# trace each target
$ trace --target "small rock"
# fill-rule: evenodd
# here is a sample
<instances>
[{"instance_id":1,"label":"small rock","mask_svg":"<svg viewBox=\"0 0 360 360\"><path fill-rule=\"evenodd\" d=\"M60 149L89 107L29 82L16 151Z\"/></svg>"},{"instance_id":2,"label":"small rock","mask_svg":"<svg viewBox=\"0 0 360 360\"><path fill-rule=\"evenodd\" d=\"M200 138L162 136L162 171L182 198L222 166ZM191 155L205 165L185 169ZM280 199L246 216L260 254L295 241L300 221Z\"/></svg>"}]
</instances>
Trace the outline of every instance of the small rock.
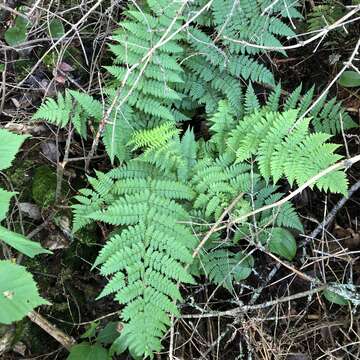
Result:
<instances>
[{"instance_id":1,"label":"small rock","mask_svg":"<svg viewBox=\"0 0 360 360\"><path fill-rule=\"evenodd\" d=\"M286 360L310 360L310 357L306 354L300 353L296 353L298 354L291 354L287 356Z\"/></svg>"},{"instance_id":2,"label":"small rock","mask_svg":"<svg viewBox=\"0 0 360 360\"><path fill-rule=\"evenodd\" d=\"M48 141L49 142L45 142L41 143L40 147L43 154L47 159L51 161L56 163L57 162L57 158L58 150L56 145L54 142Z\"/></svg>"},{"instance_id":3,"label":"small rock","mask_svg":"<svg viewBox=\"0 0 360 360\"><path fill-rule=\"evenodd\" d=\"M69 241L63 236L59 234L52 234L54 235L50 235L46 242L44 244L47 249L51 250L55 250L67 248L69 247Z\"/></svg>"},{"instance_id":4,"label":"small rock","mask_svg":"<svg viewBox=\"0 0 360 360\"><path fill-rule=\"evenodd\" d=\"M35 204L24 202L23 203L19 203L19 209L25 216L34 220L40 220L41 218L41 213L38 206Z\"/></svg>"},{"instance_id":5,"label":"small rock","mask_svg":"<svg viewBox=\"0 0 360 360\"><path fill-rule=\"evenodd\" d=\"M12 350L16 353L20 354L21 356L25 356L26 350L27 349L25 344L21 342L18 342L14 345Z\"/></svg>"}]
</instances>

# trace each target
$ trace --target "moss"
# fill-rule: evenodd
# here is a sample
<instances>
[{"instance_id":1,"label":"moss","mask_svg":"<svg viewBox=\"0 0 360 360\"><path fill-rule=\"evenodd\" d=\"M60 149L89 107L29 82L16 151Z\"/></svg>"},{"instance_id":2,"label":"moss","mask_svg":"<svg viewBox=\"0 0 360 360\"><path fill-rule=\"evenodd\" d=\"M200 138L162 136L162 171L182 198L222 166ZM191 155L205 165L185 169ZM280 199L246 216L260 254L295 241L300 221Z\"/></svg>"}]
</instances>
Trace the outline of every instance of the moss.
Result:
<instances>
[{"instance_id":1,"label":"moss","mask_svg":"<svg viewBox=\"0 0 360 360\"><path fill-rule=\"evenodd\" d=\"M25 160L20 162L20 161L16 163L10 168L5 172L9 178L15 190L20 191L23 187L28 185L29 184L31 180L30 171L34 165L33 161L29 160Z\"/></svg>"},{"instance_id":2,"label":"moss","mask_svg":"<svg viewBox=\"0 0 360 360\"><path fill-rule=\"evenodd\" d=\"M34 175L32 186L32 195L33 199L38 206L42 207L46 207L54 203L55 199L56 189L57 177L55 173L52 168L46 165L43 165L36 168Z\"/></svg>"}]
</instances>

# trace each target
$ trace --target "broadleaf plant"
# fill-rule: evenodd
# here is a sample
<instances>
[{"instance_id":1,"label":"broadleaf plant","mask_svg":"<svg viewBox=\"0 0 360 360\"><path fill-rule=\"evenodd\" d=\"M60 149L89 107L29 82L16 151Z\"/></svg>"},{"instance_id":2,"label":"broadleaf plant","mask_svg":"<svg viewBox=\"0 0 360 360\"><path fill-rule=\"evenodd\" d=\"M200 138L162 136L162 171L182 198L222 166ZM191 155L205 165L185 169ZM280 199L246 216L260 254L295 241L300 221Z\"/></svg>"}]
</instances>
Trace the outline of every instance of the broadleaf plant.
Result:
<instances>
[{"instance_id":1,"label":"broadleaf plant","mask_svg":"<svg viewBox=\"0 0 360 360\"><path fill-rule=\"evenodd\" d=\"M31 274L23 267L9 260L0 260L0 323L9 324L15 321L21 320L24 316L36 307L40 305L50 304L39 296L37 288ZM33 257L39 254L51 252L41 247L39 243L28 240L27 238L0 225L0 242L7 244L28 256ZM27 137L27 136L18 135L2 129L0 129L0 171L10 167L20 147ZM11 198L16 194L0 188L0 222L4 220L9 209Z\"/></svg>"}]
</instances>

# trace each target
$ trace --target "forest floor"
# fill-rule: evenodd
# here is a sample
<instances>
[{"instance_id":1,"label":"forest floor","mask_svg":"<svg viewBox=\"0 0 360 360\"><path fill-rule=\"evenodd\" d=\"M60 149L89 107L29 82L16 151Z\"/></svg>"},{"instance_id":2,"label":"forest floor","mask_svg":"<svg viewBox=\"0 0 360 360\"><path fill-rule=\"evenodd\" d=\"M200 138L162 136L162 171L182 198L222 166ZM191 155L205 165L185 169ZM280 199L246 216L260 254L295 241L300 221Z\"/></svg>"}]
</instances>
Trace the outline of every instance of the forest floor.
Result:
<instances>
[{"instance_id":1,"label":"forest floor","mask_svg":"<svg viewBox=\"0 0 360 360\"><path fill-rule=\"evenodd\" d=\"M41 295L53 304L41 308L40 313L50 322L77 341L97 318L96 326L102 326L110 321L117 321L117 306L107 299L95 300L104 285L104 279L90 269L109 232L100 222L74 236L71 232L71 208L73 197L85 183L84 157L91 145L91 141L85 142L75 136L70 148L71 157L77 160L67 164L59 202L55 202L57 164L63 157L68 131L47 124L31 122L30 118L44 98L70 87L96 94L103 79L102 67L110 60L105 43L121 16L124 3L105 1L94 8L96 1L65 0L60 2L34 1L20 2L14 0L0 6L0 126L18 133L32 135L12 167L0 175L0 182L18 193L8 225L19 232L28 235L55 253L35 260L24 258L23 262L38 282ZM240 354L252 353L255 358L299 360L322 359L360 359L360 317L351 308L328 303L317 295L309 296L309 276L342 280L350 278L355 286L360 284L360 190L354 192L344 205L333 216L326 229L321 228L321 223L341 199L341 195L326 195L316 191L306 190L294 199L294 204L301 214L306 235L310 236L315 229L321 229L315 236L298 238L305 245L299 248L297 259L290 264L268 256L255 256L258 271L234 290L238 299L249 305L261 304L246 312L223 318L181 318L175 322L175 353L178 359L237 359ZM287 58L270 55L267 60L286 91L291 92L302 82L304 90L315 84L315 93L320 94L339 71L339 62L333 59L348 59L360 34L359 25L355 25L348 34L337 32L314 51L315 45L289 51ZM11 351L1 355L1 359L65 359L68 353L53 337L27 318L15 326L0 326L0 342L10 331L16 335L16 344ZM191 303L204 304L210 302L220 310L233 300L233 295L224 289L213 292L215 287L205 283L186 290L183 312L191 315ZM26 39L18 46L9 46L4 39L6 29L14 25L19 3L25 4L30 21ZM347 89L334 85L330 94L339 97L356 122L360 124L360 88ZM59 42L53 39L47 25L57 16L76 25L76 31L71 31ZM337 139L352 154L360 154L360 129L353 129ZM93 170L109 170L111 166L101 146L91 163ZM360 166L355 165L349 172L350 186L360 181ZM266 98L271 89L256 84L256 92ZM199 136L205 130L194 124ZM168 358L166 350L158 358ZM302 297L291 298L296 293ZM58 28L52 31L64 31Z\"/></svg>"}]
</instances>

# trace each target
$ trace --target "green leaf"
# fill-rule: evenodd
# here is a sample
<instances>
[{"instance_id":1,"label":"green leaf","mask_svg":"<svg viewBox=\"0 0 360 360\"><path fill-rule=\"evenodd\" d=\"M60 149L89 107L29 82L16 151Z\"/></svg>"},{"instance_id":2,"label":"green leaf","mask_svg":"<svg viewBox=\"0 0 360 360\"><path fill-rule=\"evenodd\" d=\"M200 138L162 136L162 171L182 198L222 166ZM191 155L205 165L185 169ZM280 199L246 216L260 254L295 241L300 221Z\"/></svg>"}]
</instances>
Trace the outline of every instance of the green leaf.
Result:
<instances>
[{"instance_id":1,"label":"green leaf","mask_svg":"<svg viewBox=\"0 0 360 360\"><path fill-rule=\"evenodd\" d=\"M339 85L343 86L344 87L359 87L360 85L360 75L358 72L354 71L345 71L341 76L338 81Z\"/></svg>"},{"instance_id":2,"label":"green leaf","mask_svg":"<svg viewBox=\"0 0 360 360\"><path fill-rule=\"evenodd\" d=\"M99 324L98 322L92 322L88 327L86 331L79 337L83 339L87 338L91 338L96 336L96 331Z\"/></svg>"},{"instance_id":3,"label":"green leaf","mask_svg":"<svg viewBox=\"0 0 360 360\"><path fill-rule=\"evenodd\" d=\"M110 354L113 355L117 355L121 354L126 351L128 347L127 344L127 338L122 333L112 344L110 348Z\"/></svg>"},{"instance_id":4,"label":"green leaf","mask_svg":"<svg viewBox=\"0 0 360 360\"><path fill-rule=\"evenodd\" d=\"M49 25L49 35L53 38L58 38L62 37L65 33L64 27L61 20L56 18L51 21Z\"/></svg>"},{"instance_id":5,"label":"green leaf","mask_svg":"<svg viewBox=\"0 0 360 360\"><path fill-rule=\"evenodd\" d=\"M25 18L21 16L17 16L16 20L15 21L15 25L17 28L26 30L26 29L30 24L30 22Z\"/></svg>"},{"instance_id":6,"label":"green leaf","mask_svg":"<svg viewBox=\"0 0 360 360\"><path fill-rule=\"evenodd\" d=\"M20 320L28 313L38 306L43 305L51 305L48 302L39 296L37 288L32 276L23 266L17 265L9 261L0 261L0 323L7 324Z\"/></svg>"},{"instance_id":7,"label":"green leaf","mask_svg":"<svg viewBox=\"0 0 360 360\"><path fill-rule=\"evenodd\" d=\"M16 25L7 29L4 35L6 41L8 45L13 46L15 46L25 42L27 37L27 35L26 28L22 26L18 26Z\"/></svg>"},{"instance_id":8,"label":"green leaf","mask_svg":"<svg viewBox=\"0 0 360 360\"><path fill-rule=\"evenodd\" d=\"M192 129L188 128L183 136L181 140L181 151L183 158L184 156L186 166L182 168L178 169L179 177L184 181L188 179L192 167L196 164L197 146L194 133Z\"/></svg>"},{"instance_id":9,"label":"green leaf","mask_svg":"<svg viewBox=\"0 0 360 360\"><path fill-rule=\"evenodd\" d=\"M17 135L3 129L0 129L0 170L4 170L10 166L15 156L25 139L30 136L24 135Z\"/></svg>"},{"instance_id":10,"label":"green leaf","mask_svg":"<svg viewBox=\"0 0 360 360\"><path fill-rule=\"evenodd\" d=\"M119 335L119 331L121 328L121 323L119 322L109 322L99 333L97 337L97 341L103 343L101 344L107 345L111 344L117 339L120 334Z\"/></svg>"},{"instance_id":11,"label":"green leaf","mask_svg":"<svg viewBox=\"0 0 360 360\"><path fill-rule=\"evenodd\" d=\"M107 350L101 346L97 344L92 345L86 342L84 342L79 344L72 347L69 355L66 360L105 360L110 359L109 355Z\"/></svg>"},{"instance_id":12,"label":"green leaf","mask_svg":"<svg viewBox=\"0 0 360 360\"><path fill-rule=\"evenodd\" d=\"M13 192L9 192L1 188L0 189L0 221L4 220L8 211L10 203L11 198L17 193Z\"/></svg>"},{"instance_id":13,"label":"green leaf","mask_svg":"<svg viewBox=\"0 0 360 360\"><path fill-rule=\"evenodd\" d=\"M245 254L241 252L238 252L236 256L238 263L232 270L232 274L234 278L235 281L239 282L242 280L244 280L249 277L251 273L254 266L254 258L250 255Z\"/></svg>"},{"instance_id":14,"label":"green leaf","mask_svg":"<svg viewBox=\"0 0 360 360\"><path fill-rule=\"evenodd\" d=\"M291 261L295 257L297 249L296 241L294 237L288 230L281 228L273 228L271 233L271 237L268 244L269 249L271 252Z\"/></svg>"},{"instance_id":15,"label":"green leaf","mask_svg":"<svg viewBox=\"0 0 360 360\"><path fill-rule=\"evenodd\" d=\"M28 239L22 235L11 231L0 225L0 240L11 246L20 252L32 258L37 255L43 253L48 254L52 254L52 252L43 248L39 243L32 241Z\"/></svg>"},{"instance_id":16,"label":"green leaf","mask_svg":"<svg viewBox=\"0 0 360 360\"><path fill-rule=\"evenodd\" d=\"M0 73L4 71L5 69L5 64L1 63L0 64Z\"/></svg>"},{"instance_id":17,"label":"green leaf","mask_svg":"<svg viewBox=\"0 0 360 360\"><path fill-rule=\"evenodd\" d=\"M335 304L342 305L347 305L348 303L348 301L342 296L332 291L326 289L323 292L324 297L330 302Z\"/></svg>"}]
</instances>

